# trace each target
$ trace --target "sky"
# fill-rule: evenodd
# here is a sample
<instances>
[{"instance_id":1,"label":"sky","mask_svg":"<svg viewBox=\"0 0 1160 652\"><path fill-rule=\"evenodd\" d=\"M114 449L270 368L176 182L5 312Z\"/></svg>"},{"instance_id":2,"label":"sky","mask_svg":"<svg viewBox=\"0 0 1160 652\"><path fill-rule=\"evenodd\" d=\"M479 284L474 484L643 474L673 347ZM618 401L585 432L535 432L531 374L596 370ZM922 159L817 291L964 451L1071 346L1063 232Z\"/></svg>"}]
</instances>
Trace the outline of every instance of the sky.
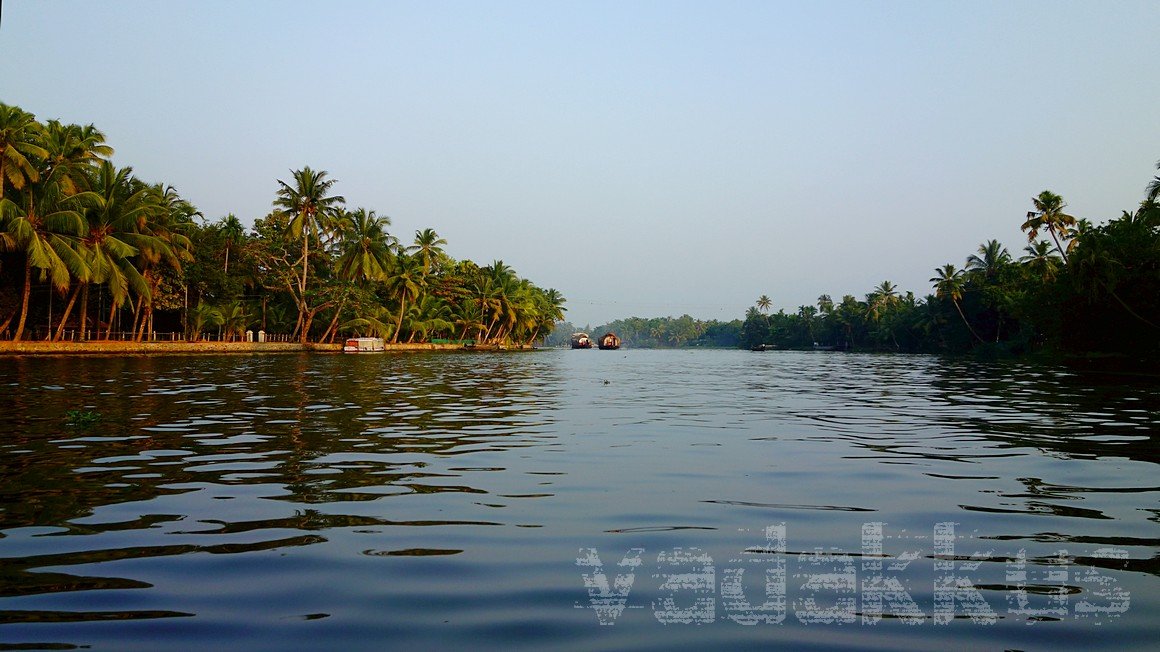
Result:
<instances>
[{"instance_id":1,"label":"sky","mask_svg":"<svg viewBox=\"0 0 1160 652\"><path fill-rule=\"evenodd\" d=\"M1037 193L1047 188L1064 196L1070 213L1100 223L1137 206L1160 158L1160 2L939 2L539 1L295 2L289 0L117 2L7 0L0 9L0 100L48 119L96 125L116 150L113 160L146 181L170 184L213 221L233 212L247 224L269 212L280 180L303 166L327 170L350 208L365 207L392 218L391 232L406 243L428 226L445 238L449 255L487 265L498 258L537 285L562 291L571 323L594 326L629 316L681 316L731 321L766 294L777 310L815 304L820 294L863 296L884 279L925 297L935 266L963 262L985 239L999 239L1018 258L1027 242L1019 227Z\"/></svg>"}]
</instances>

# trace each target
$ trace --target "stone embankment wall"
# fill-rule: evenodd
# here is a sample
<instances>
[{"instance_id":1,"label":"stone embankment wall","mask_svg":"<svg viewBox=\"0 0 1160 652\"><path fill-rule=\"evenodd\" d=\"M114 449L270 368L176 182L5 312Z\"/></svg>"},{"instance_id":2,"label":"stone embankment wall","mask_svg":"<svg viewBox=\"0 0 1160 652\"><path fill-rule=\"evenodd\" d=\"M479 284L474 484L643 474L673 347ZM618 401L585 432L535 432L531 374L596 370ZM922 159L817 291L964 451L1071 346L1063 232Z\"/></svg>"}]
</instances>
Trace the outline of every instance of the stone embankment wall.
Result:
<instances>
[{"instance_id":1,"label":"stone embankment wall","mask_svg":"<svg viewBox=\"0 0 1160 652\"><path fill-rule=\"evenodd\" d=\"M307 344L279 342L275 343L237 342L132 342L110 341L68 342L9 342L0 342L0 355L42 355L75 354L125 355L208 354L235 353L243 354L262 353L318 352L337 353L342 351L342 344ZM386 344L387 352L448 350L463 350L464 346L457 344ZM481 346L478 350L489 350Z\"/></svg>"}]
</instances>

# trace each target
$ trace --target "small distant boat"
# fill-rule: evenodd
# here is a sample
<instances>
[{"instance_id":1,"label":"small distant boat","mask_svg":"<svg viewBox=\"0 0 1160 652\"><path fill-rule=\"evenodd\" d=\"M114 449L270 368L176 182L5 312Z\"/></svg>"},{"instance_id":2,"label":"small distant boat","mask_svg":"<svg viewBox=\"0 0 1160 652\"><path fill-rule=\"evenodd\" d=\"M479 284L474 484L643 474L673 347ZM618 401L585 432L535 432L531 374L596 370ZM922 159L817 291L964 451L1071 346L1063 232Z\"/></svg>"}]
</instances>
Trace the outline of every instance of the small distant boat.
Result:
<instances>
[{"instance_id":1,"label":"small distant boat","mask_svg":"<svg viewBox=\"0 0 1160 652\"><path fill-rule=\"evenodd\" d=\"M774 350L777 348L775 344L760 344L753 346L751 350L756 352L760 352Z\"/></svg>"},{"instance_id":2,"label":"small distant boat","mask_svg":"<svg viewBox=\"0 0 1160 652\"><path fill-rule=\"evenodd\" d=\"M587 333L578 332L571 335L571 348L576 349L588 349L592 348L592 341Z\"/></svg>"},{"instance_id":3,"label":"small distant boat","mask_svg":"<svg viewBox=\"0 0 1160 652\"><path fill-rule=\"evenodd\" d=\"M345 341L343 351L347 353L373 353L385 351L385 342L383 338L369 337L360 337L356 338L350 338Z\"/></svg>"},{"instance_id":4,"label":"small distant boat","mask_svg":"<svg viewBox=\"0 0 1160 652\"><path fill-rule=\"evenodd\" d=\"M619 349L621 345L621 341L619 337L613 333L609 332L601 336L598 342L598 348L601 350L615 350Z\"/></svg>"}]
</instances>

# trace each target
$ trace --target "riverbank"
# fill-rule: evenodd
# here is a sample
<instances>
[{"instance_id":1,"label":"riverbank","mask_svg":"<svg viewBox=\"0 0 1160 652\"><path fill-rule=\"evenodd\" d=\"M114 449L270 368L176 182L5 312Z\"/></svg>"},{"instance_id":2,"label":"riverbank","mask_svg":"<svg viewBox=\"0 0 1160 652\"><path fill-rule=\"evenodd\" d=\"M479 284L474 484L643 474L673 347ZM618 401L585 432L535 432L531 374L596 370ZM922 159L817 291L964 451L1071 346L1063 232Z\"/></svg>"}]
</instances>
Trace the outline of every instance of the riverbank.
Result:
<instances>
[{"instance_id":1,"label":"riverbank","mask_svg":"<svg viewBox=\"0 0 1160 652\"><path fill-rule=\"evenodd\" d=\"M103 355L235 354L317 352L326 353L341 353L343 344L339 343L334 344L271 342L201 342L173 341L137 342L115 341L63 342L24 341L18 342L2 341L0 345L0 356L31 355ZM409 352L443 350L495 350L495 347L465 347L460 344L403 343L386 345L386 352Z\"/></svg>"}]
</instances>

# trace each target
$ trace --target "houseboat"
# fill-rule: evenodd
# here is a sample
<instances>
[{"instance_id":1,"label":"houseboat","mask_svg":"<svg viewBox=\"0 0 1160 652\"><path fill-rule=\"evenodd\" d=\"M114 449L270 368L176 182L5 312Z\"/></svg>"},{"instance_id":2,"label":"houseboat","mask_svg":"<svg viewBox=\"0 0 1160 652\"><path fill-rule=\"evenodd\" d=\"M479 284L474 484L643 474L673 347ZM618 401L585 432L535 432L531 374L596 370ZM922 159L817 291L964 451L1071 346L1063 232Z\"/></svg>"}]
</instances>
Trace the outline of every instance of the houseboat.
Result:
<instances>
[{"instance_id":1,"label":"houseboat","mask_svg":"<svg viewBox=\"0 0 1160 652\"><path fill-rule=\"evenodd\" d=\"M609 332L601 336L598 342L598 346L600 350L614 350L619 349L621 345L621 341L619 337L613 333Z\"/></svg>"},{"instance_id":2,"label":"houseboat","mask_svg":"<svg viewBox=\"0 0 1160 652\"><path fill-rule=\"evenodd\" d=\"M578 332L571 335L571 348L576 349L590 349L592 346L592 341L587 333Z\"/></svg>"},{"instance_id":3,"label":"houseboat","mask_svg":"<svg viewBox=\"0 0 1160 652\"><path fill-rule=\"evenodd\" d=\"M385 351L385 342L383 338L369 337L360 337L356 338L350 338L345 341L343 351L347 353L373 353Z\"/></svg>"}]
</instances>

